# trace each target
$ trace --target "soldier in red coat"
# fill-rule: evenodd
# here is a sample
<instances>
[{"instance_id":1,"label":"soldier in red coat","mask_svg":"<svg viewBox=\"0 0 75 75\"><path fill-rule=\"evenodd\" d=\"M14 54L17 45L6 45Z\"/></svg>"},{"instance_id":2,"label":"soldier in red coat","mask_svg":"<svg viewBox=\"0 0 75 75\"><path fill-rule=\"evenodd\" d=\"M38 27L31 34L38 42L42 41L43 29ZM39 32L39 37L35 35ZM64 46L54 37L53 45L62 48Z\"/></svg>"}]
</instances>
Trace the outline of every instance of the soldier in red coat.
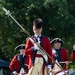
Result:
<instances>
[{"instance_id":1,"label":"soldier in red coat","mask_svg":"<svg viewBox=\"0 0 75 75\"><path fill-rule=\"evenodd\" d=\"M19 44L21 45L18 45L15 49L20 51L20 54L16 54L11 61L9 67L10 69L13 73L15 75L22 74L20 75L24 74L27 75L28 70L29 58L29 57L25 55L24 51L25 49L25 45L23 44Z\"/></svg>"},{"instance_id":2,"label":"soldier in red coat","mask_svg":"<svg viewBox=\"0 0 75 75\"><path fill-rule=\"evenodd\" d=\"M26 43L26 47L25 54L30 55L31 60L30 61L30 67L29 74L27 75L47 75L47 67L45 66L50 66L51 60L47 55L41 55L43 54L39 51L40 49L35 43L34 45L34 41L30 38L29 37ZM39 17L37 20L36 18L33 22L33 28L34 36L32 36L35 41L39 44L40 44L41 48L42 46L44 50L51 56L52 54L52 50L49 38L44 36L43 37L41 33L42 31L42 26L43 22Z\"/></svg>"},{"instance_id":3,"label":"soldier in red coat","mask_svg":"<svg viewBox=\"0 0 75 75\"><path fill-rule=\"evenodd\" d=\"M66 69L66 65L70 64L69 63L69 59L67 51L65 48L61 48L61 45L64 44L63 40L61 40L60 38L56 38L52 40L51 43L52 45L53 43L54 48L53 46L52 52L52 56L56 62L56 59L60 64L62 67L62 68ZM64 62L64 63L63 64L63 62Z\"/></svg>"},{"instance_id":4,"label":"soldier in red coat","mask_svg":"<svg viewBox=\"0 0 75 75\"><path fill-rule=\"evenodd\" d=\"M75 60L75 43L73 46L73 50L71 56L72 60Z\"/></svg>"}]
</instances>

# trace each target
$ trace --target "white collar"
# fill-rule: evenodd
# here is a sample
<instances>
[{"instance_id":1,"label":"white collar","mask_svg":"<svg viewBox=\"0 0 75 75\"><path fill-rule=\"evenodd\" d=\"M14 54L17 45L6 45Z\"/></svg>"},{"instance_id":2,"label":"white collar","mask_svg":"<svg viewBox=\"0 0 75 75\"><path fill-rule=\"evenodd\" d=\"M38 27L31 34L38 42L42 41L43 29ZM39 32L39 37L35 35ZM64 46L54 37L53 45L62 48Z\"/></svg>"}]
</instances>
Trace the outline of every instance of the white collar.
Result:
<instances>
[{"instance_id":1,"label":"white collar","mask_svg":"<svg viewBox=\"0 0 75 75\"><path fill-rule=\"evenodd\" d=\"M26 55L21 53L19 53L24 56Z\"/></svg>"},{"instance_id":2,"label":"white collar","mask_svg":"<svg viewBox=\"0 0 75 75\"><path fill-rule=\"evenodd\" d=\"M38 37L37 35L35 35L33 36ZM41 33L39 36L40 37L41 37Z\"/></svg>"}]
</instances>

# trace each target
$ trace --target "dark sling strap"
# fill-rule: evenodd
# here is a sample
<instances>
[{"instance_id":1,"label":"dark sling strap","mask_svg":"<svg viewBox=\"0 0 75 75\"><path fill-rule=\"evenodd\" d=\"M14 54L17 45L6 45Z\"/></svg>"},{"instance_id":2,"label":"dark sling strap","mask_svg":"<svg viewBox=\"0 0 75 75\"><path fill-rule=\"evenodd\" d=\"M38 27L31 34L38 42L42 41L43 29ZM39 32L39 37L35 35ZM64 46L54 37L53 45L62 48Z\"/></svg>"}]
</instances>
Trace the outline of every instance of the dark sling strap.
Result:
<instances>
[{"instance_id":1,"label":"dark sling strap","mask_svg":"<svg viewBox=\"0 0 75 75\"><path fill-rule=\"evenodd\" d=\"M20 64L20 69L19 67L18 74L20 72L21 68L23 68L25 72L29 69L28 68L24 63L26 62L26 56L22 57L22 55L18 55L17 58Z\"/></svg>"}]
</instances>

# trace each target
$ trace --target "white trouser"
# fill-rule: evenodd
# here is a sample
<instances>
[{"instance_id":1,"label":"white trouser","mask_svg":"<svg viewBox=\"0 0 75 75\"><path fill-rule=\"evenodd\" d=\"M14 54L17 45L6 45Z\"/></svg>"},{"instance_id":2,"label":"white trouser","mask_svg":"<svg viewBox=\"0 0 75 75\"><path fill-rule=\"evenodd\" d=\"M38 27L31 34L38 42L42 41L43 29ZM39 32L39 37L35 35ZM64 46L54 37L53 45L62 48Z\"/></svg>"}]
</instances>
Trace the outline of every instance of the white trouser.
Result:
<instances>
[{"instance_id":1,"label":"white trouser","mask_svg":"<svg viewBox=\"0 0 75 75\"><path fill-rule=\"evenodd\" d=\"M43 67L43 58L41 57L36 57L35 60L34 66L31 68L28 74L29 75L43 75L42 73ZM44 72L45 72L44 75L46 75L47 75L46 69Z\"/></svg>"}]
</instances>

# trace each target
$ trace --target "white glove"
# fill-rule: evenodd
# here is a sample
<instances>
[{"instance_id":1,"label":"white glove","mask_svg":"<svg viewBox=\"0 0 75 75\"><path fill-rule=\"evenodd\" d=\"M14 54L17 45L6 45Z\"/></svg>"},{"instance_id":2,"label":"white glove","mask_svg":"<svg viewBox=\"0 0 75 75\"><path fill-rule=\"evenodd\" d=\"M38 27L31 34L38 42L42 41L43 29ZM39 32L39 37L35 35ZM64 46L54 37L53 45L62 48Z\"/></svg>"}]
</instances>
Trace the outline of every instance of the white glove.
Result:
<instances>
[{"instance_id":1,"label":"white glove","mask_svg":"<svg viewBox=\"0 0 75 75\"><path fill-rule=\"evenodd\" d=\"M47 65L47 68L51 68L51 65Z\"/></svg>"},{"instance_id":2,"label":"white glove","mask_svg":"<svg viewBox=\"0 0 75 75\"><path fill-rule=\"evenodd\" d=\"M27 75L29 74L25 74L23 75Z\"/></svg>"},{"instance_id":3,"label":"white glove","mask_svg":"<svg viewBox=\"0 0 75 75\"><path fill-rule=\"evenodd\" d=\"M35 44L34 43L33 49L35 50L39 50L40 48Z\"/></svg>"},{"instance_id":4,"label":"white glove","mask_svg":"<svg viewBox=\"0 0 75 75\"><path fill-rule=\"evenodd\" d=\"M49 66L47 66L49 73L52 69L51 65L48 65Z\"/></svg>"},{"instance_id":5,"label":"white glove","mask_svg":"<svg viewBox=\"0 0 75 75\"><path fill-rule=\"evenodd\" d=\"M13 71L13 74L17 75L19 74L15 71Z\"/></svg>"}]
</instances>

